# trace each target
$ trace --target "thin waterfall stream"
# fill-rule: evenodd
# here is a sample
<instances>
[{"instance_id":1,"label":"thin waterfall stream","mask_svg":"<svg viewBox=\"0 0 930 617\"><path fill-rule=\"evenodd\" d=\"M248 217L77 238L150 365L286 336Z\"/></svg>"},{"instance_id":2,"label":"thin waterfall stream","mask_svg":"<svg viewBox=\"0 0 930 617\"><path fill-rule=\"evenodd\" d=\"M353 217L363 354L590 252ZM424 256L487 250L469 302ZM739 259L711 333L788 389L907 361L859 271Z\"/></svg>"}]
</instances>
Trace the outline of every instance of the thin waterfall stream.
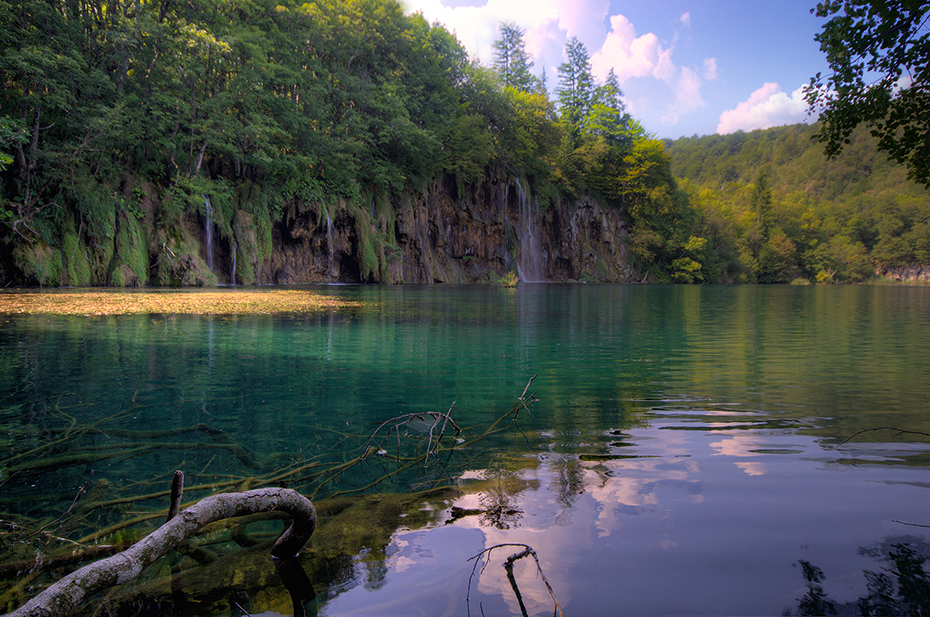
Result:
<instances>
[{"instance_id":1,"label":"thin waterfall stream","mask_svg":"<svg viewBox=\"0 0 930 617\"><path fill-rule=\"evenodd\" d=\"M208 195L203 195L205 206L205 248L207 267L212 273L213 269L213 231L214 223L212 218L214 210Z\"/></svg>"},{"instance_id":2,"label":"thin waterfall stream","mask_svg":"<svg viewBox=\"0 0 930 617\"><path fill-rule=\"evenodd\" d=\"M517 177L516 182L517 192L520 209L521 224L518 226L520 243L517 261L518 274L522 282L544 282L544 257L534 216L532 199Z\"/></svg>"}]
</instances>

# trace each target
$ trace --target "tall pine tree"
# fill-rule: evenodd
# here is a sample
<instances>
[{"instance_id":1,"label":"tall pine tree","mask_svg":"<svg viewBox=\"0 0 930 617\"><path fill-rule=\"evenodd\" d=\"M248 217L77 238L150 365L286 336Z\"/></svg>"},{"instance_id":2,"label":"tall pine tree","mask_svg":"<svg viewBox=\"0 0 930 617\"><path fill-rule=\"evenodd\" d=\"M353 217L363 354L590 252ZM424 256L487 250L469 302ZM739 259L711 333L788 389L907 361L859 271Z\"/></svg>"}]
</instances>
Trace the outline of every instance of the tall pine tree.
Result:
<instances>
[{"instance_id":1,"label":"tall pine tree","mask_svg":"<svg viewBox=\"0 0 930 617\"><path fill-rule=\"evenodd\" d=\"M526 52L523 37L526 32L511 22L502 22L499 27L501 38L494 42L495 56L495 67L503 85L507 87L512 87L522 91L529 92L533 90L537 81L530 71L533 64Z\"/></svg>"},{"instance_id":2,"label":"tall pine tree","mask_svg":"<svg viewBox=\"0 0 930 617\"><path fill-rule=\"evenodd\" d=\"M568 41L565 52L566 61L558 66L559 84L557 91L562 120L570 134L575 137L579 136L593 104L595 90L591 70L589 53L585 46L578 38L573 36Z\"/></svg>"}]
</instances>

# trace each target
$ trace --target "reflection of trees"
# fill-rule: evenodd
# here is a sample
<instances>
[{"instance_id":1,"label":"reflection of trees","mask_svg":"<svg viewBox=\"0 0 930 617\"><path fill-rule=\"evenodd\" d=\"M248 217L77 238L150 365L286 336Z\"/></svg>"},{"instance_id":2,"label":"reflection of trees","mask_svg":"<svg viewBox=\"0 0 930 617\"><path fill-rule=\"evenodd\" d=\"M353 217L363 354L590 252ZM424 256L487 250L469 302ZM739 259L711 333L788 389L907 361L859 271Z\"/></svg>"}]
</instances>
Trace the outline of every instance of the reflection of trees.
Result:
<instances>
[{"instance_id":1,"label":"reflection of trees","mask_svg":"<svg viewBox=\"0 0 930 617\"><path fill-rule=\"evenodd\" d=\"M482 526L490 526L500 530L505 530L518 525L523 516L523 511L513 505L516 496L528 486L516 471L497 467L497 468L485 470L484 476L489 481L486 491L480 496L479 501L481 508L480 522Z\"/></svg>"},{"instance_id":2,"label":"reflection of trees","mask_svg":"<svg viewBox=\"0 0 930 617\"><path fill-rule=\"evenodd\" d=\"M808 591L799 601L797 615L814 615L915 616L930 615L930 578L924 568L924 564L930 556L930 544L919 538L900 537L887 540L877 547L860 549L860 554L876 557L886 563L879 572L865 570L868 594L853 602L838 604L824 591L823 584L825 576L822 570L806 561L799 560Z\"/></svg>"},{"instance_id":3,"label":"reflection of trees","mask_svg":"<svg viewBox=\"0 0 930 617\"><path fill-rule=\"evenodd\" d=\"M556 471L553 482L557 497L556 501L562 508L556 519L558 525L563 526L571 523L571 513L577 498L585 489L584 476L584 469L581 465L578 456L563 455L554 458L551 463L552 468Z\"/></svg>"}]
</instances>

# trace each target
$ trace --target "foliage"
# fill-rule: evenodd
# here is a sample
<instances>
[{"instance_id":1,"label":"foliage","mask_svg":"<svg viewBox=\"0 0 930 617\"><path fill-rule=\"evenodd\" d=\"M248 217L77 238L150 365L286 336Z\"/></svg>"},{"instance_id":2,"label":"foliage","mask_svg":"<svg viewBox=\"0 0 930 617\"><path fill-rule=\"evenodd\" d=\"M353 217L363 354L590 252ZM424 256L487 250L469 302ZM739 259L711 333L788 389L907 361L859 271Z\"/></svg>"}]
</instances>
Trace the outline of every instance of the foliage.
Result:
<instances>
[{"instance_id":1,"label":"foliage","mask_svg":"<svg viewBox=\"0 0 930 617\"><path fill-rule=\"evenodd\" d=\"M516 273L512 271L508 271L503 275L499 278L496 284L502 288L512 288L516 287L519 282L519 278Z\"/></svg>"},{"instance_id":2,"label":"foliage","mask_svg":"<svg viewBox=\"0 0 930 617\"><path fill-rule=\"evenodd\" d=\"M822 18L829 18L815 38L826 55L832 73L825 77L818 73L807 87L805 97L813 109L819 112L822 124L817 136L826 146L826 155L835 156L847 144L855 127L864 123L878 140L877 146L895 160L907 166L912 179L930 188L930 74L927 63L930 58L930 31L926 28L930 17L930 4L914 0L825 0L811 12Z\"/></svg>"},{"instance_id":3,"label":"foliage","mask_svg":"<svg viewBox=\"0 0 930 617\"><path fill-rule=\"evenodd\" d=\"M872 278L878 268L930 262L930 198L921 186L907 180L905 171L876 151L877 141L864 126L854 130L844 151L833 160L824 160L821 146L810 138L820 130L818 126L796 125L753 132L680 139L668 144L672 168L696 215L690 234L708 239L709 249L702 262L712 281L789 282L797 278L826 283L860 282Z\"/></svg>"},{"instance_id":4,"label":"foliage","mask_svg":"<svg viewBox=\"0 0 930 617\"><path fill-rule=\"evenodd\" d=\"M577 37L573 36L569 40L565 48L566 61L558 66L559 84L557 91L562 119L574 146L576 144L591 108L594 97L594 82L591 69L589 52L585 46Z\"/></svg>"}]
</instances>

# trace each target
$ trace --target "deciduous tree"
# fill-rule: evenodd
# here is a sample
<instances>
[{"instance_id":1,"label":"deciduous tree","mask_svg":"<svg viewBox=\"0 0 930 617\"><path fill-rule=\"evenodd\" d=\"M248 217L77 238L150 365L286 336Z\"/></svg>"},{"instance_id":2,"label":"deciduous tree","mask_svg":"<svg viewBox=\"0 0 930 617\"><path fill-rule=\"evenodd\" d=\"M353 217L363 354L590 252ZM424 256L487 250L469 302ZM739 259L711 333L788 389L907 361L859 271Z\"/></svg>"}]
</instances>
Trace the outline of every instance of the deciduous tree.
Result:
<instances>
[{"instance_id":1,"label":"deciduous tree","mask_svg":"<svg viewBox=\"0 0 930 617\"><path fill-rule=\"evenodd\" d=\"M907 167L911 178L930 188L930 39L930 4L922 0L828 0L817 4L812 13L828 20L816 37L830 65L830 73L825 76L819 73L811 79L804 95L814 112L818 112L822 124L817 137L826 145L826 153L833 157L847 144L854 127L864 123L879 140L879 148Z\"/></svg>"}]
</instances>

